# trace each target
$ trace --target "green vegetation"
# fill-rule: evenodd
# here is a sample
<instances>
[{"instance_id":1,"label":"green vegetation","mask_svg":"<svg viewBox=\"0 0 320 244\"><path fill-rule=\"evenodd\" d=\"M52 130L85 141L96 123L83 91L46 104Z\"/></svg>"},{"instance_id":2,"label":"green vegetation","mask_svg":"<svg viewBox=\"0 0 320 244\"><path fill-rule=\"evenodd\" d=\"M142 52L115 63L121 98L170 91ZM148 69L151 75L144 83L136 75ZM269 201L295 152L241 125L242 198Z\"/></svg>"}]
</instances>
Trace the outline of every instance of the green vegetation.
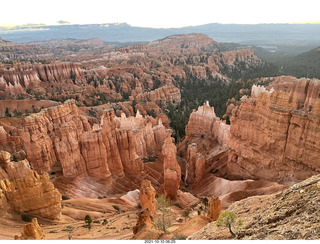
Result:
<instances>
[{"instance_id":1,"label":"green vegetation","mask_svg":"<svg viewBox=\"0 0 320 244\"><path fill-rule=\"evenodd\" d=\"M273 62L278 68L281 75L290 75L294 76L298 78L304 77L311 78L316 78L320 79L320 48L317 48L306 52L294 57L279 57L277 56L270 58L270 62Z\"/></svg>"},{"instance_id":2,"label":"green vegetation","mask_svg":"<svg viewBox=\"0 0 320 244\"><path fill-rule=\"evenodd\" d=\"M87 225L87 226L89 229L90 231L91 227L92 219L90 215L86 215L84 220Z\"/></svg>"},{"instance_id":3,"label":"green vegetation","mask_svg":"<svg viewBox=\"0 0 320 244\"><path fill-rule=\"evenodd\" d=\"M229 211L225 211L221 213L217 221L216 222L217 227L219 227L223 226L229 228L229 232L233 235L232 236L236 237L236 235L232 230L232 224L236 222L236 224L237 228L238 228L243 225L243 223L241 219L238 219L237 223L236 221L238 217L234 212Z\"/></svg>"},{"instance_id":4,"label":"green vegetation","mask_svg":"<svg viewBox=\"0 0 320 244\"><path fill-rule=\"evenodd\" d=\"M103 219L102 225L104 225L108 224L108 220L107 219Z\"/></svg>"},{"instance_id":5,"label":"green vegetation","mask_svg":"<svg viewBox=\"0 0 320 244\"><path fill-rule=\"evenodd\" d=\"M19 161L16 156L16 155L13 154L12 157L12 161L17 162Z\"/></svg>"},{"instance_id":6,"label":"green vegetation","mask_svg":"<svg viewBox=\"0 0 320 244\"><path fill-rule=\"evenodd\" d=\"M182 207L179 203L175 203L174 205L181 209L182 209Z\"/></svg>"},{"instance_id":7,"label":"green vegetation","mask_svg":"<svg viewBox=\"0 0 320 244\"><path fill-rule=\"evenodd\" d=\"M189 212L188 211L184 211L183 214L184 219L185 217L185 223L189 217Z\"/></svg>"},{"instance_id":8,"label":"green vegetation","mask_svg":"<svg viewBox=\"0 0 320 244\"><path fill-rule=\"evenodd\" d=\"M207 210L208 204L209 202L207 197L206 197L202 199L202 202L205 207L205 212Z\"/></svg>"},{"instance_id":9,"label":"green vegetation","mask_svg":"<svg viewBox=\"0 0 320 244\"><path fill-rule=\"evenodd\" d=\"M155 226L161 229L166 233L167 228L170 226L171 226L171 220L169 212L170 210L170 199L166 199L165 195L163 194L156 198L157 202L157 209L161 212L161 216L155 220Z\"/></svg>"},{"instance_id":10,"label":"green vegetation","mask_svg":"<svg viewBox=\"0 0 320 244\"><path fill-rule=\"evenodd\" d=\"M115 205L112 205L113 208L119 212L120 212L120 210L119 206Z\"/></svg>"},{"instance_id":11,"label":"green vegetation","mask_svg":"<svg viewBox=\"0 0 320 244\"><path fill-rule=\"evenodd\" d=\"M190 115L193 109L196 109L208 100L210 105L214 107L216 115L221 118L226 113L228 99L235 98L238 102L241 97L238 90L244 89L248 89L250 95L252 85L256 83L256 81L251 79L235 81L228 84L223 83L218 80L214 80L207 81L203 79L191 81L192 80L180 81L175 84L181 90L181 103L176 106L170 103L164 110L169 118L170 120L170 127L174 129L173 135L178 142L185 136L185 128L189 120Z\"/></svg>"},{"instance_id":12,"label":"green vegetation","mask_svg":"<svg viewBox=\"0 0 320 244\"><path fill-rule=\"evenodd\" d=\"M6 106L5 113L6 118L7 117L11 117L12 116L9 111L9 110Z\"/></svg>"},{"instance_id":13,"label":"green vegetation","mask_svg":"<svg viewBox=\"0 0 320 244\"><path fill-rule=\"evenodd\" d=\"M62 200L69 200L70 198L64 195L62 195Z\"/></svg>"},{"instance_id":14,"label":"green vegetation","mask_svg":"<svg viewBox=\"0 0 320 244\"><path fill-rule=\"evenodd\" d=\"M22 213L21 215L21 219L25 222L32 222L32 217L30 215Z\"/></svg>"},{"instance_id":15,"label":"green vegetation","mask_svg":"<svg viewBox=\"0 0 320 244\"><path fill-rule=\"evenodd\" d=\"M155 162L157 160L157 156L151 156L147 157L142 159L142 160L144 163L147 162Z\"/></svg>"}]
</instances>

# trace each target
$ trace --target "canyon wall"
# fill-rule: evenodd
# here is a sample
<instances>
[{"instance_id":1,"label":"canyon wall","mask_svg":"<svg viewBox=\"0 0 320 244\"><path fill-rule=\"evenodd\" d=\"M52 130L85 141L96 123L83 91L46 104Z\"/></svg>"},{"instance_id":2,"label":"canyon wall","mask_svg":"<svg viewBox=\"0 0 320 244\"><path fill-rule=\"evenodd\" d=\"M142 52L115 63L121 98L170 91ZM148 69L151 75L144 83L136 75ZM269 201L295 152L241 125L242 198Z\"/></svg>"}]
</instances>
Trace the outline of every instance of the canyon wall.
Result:
<instances>
[{"instance_id":1,"label":"canyon wall","mask_svg":"<svg viewBox=\"0 0 320 244\"><path fill-rule=\"evenodd\" d=\"M88 121L87 117L80 115L74 101L70 100L61 105L44 109L40 112L24 118L19 119L18 128L15 128L15 135L10 135L2 126L0 145L0 149L15 153L17 149L25 151L26 156L34 170L40 173L51 172L55 172L54 168L61 167L64 176L73 178L76 177L85 177L89 176L101 181L111 182L111 176L114 174L119 177L123 177L125 172L129 173L140 174L143 170L144 166L142 160L143 159L158 155L162 148L166 135L166 129L163 125L161 119L158 119L158 124L153 125L147 118L141 116L138 111L136 117L127 117L123 113L121 117L116 117L112 111L104 114L100 120L100 124L95 124L91 126Z\"/></svg>"},{"instance_id":2,"label":"canyon wall","mask_svg":"<svg viewBox=\"0 0 320 244\"><path fill-rule=\"evenodd\" d=\"M216 118L213 108L206 103L191 114L186 130L186 137L179 147L179 152L185 151L186 169L186 183L191 184L197 183L196 174L201 175L210 170L220 177L225 177L229 179L240 179L269 180L288 184L305 179L320 172L320 165L317 159L320 155L319 133L320 89L320 81L315 79L297 78L286 76L270 78L272 82L268 87L254 85L252 88L251 97L242 96L240 106L233 106L230 126ZM219 155L222 151L226 151L228 159L219 163ZM195 160L198 154L205 156L205 166Z\"/></svg>"},{"instance_id":3,"label":"canyon wall","mask_svg":"<svg viewBox=\"0 0 320 244\"><path fill-rule=\"evenodd\" d=\"M270 85L266 93L265 88L254 86L252 92L252 98L245 97L241 99L241 105L232 112L229 142L230 151L229 154L228 167L231 178L267 179L287 183L305 179L310 176L320 172L320 165L318 159L320 155L319 133L320 129L319 105L320 81L313 79L299 79L292 77L276 77Z\"/></svg>"},{"instance_id":4,"label":"canyon wall","mask_svg":"<svg viewBox=\"0 0 320 244\"><path fill-rule=\"evenodd\" d=\"M222 149L228 149L228 142L229 128L231 127L217 117L214 111L214 108L210 106L208 102L207 102L202 105L204 106L199 106L197 111L194 110L190 115L189 121L186 128L186 139L187 141L195 137L209 137L213 140L217 140Z\"/></svg>"},{"instance_id":5,"label":"canyon wall","mask_svg":"<svg viewBox=\"0 0 320 244\"><path fill-rule=\"evenodd\" d=\"M176 87L172 85L166 85L150 92L148 92L141 94L137 95L135 98L136 101L149 101L153 102L157 104L170 104L168 103L179 104L181 101L181 97L180 90Z\"/></svg>"},{"instance_id":6,"label":"canyon wall","mask_svg":"<svg viewBox=\"0 0 320 244\"><path fill-rule=\"evenodd\" d=\"M0 69L0 90L10 93L25 93L28 88L32 88L35 86L39 86L41 82L63 82L68 81L72 83L72 79L76 79L78 84L82 84L83 79L80 78L81 72L79 65L75 63L66 63L56 62L49 64L26 65L18 64L13 66L9 69Z\"/></svg>"}]
</instances>

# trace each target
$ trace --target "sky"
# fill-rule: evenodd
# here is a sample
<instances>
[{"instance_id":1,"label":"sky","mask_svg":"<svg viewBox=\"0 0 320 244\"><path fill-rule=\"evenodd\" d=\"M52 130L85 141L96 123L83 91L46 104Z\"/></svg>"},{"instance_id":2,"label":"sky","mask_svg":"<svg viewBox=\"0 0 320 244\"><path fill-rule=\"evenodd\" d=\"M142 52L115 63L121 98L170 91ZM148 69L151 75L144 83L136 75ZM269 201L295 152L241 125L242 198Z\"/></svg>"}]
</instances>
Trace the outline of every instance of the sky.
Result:
<instances>
[{"instance_id":1,"label":"sky","mask_svg":"<svg viewBox=\"0 0 320 244\"><path fill-rule=\"evenodd\" d=\"M190 26L212 23L237 24L280 23L320 22L319 5L319 0L237 0L138 0L7 0L0 3L0 26L7 26L27 24L37 24L58 25L58 23L85 24L120 23L126 22L132 26L163 28Z\"/></svg>"}]
</instances>

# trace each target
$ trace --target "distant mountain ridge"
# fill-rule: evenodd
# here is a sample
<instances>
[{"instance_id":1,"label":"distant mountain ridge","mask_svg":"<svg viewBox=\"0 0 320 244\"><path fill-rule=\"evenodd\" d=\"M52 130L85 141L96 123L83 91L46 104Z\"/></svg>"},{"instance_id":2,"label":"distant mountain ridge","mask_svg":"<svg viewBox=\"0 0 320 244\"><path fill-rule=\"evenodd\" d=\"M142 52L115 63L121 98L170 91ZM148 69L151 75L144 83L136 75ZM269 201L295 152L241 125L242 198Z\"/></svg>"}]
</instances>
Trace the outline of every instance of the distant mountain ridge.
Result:
<instances>
[{"instance_id":1,"label":"distant mountain ridge","mask_svg":"<svg viewBox=\"0 0 320 244\"><path fill-rule=\"evenodd\" d=\"M107 42L148 42L176 34L197 33L201 33L205 34L219 42L234 42L242 44L249 44L263 47L273 51L277 51L285 46L295 47L290 49L291 52L300 53L311 49L320 46L320 24L255 24L257 25L219 24L215 23L197 26L192 26L180 28L153 28L137 27L131 26L125 23L116 23L114 24L100 24L78 25L42 26L18 26L11 29L0 27L0 36L6 40L21 43L59 39L75 38L76 39L89 39L95 37Z\"/></svg>"}]
</instances>

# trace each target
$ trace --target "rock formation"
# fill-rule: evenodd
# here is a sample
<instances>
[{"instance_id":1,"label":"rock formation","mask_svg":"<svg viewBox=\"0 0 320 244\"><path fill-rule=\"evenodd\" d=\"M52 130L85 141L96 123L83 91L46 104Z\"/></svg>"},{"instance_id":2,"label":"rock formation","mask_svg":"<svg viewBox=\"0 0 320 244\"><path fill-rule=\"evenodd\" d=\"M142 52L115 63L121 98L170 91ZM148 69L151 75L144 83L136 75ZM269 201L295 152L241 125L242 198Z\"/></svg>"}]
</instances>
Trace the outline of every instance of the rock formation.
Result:
<instances>
[{"instance_id":1,"label":"rock formation","mask_svg":"<svg viewBox=\"0 0 320 244\"><path fill-rule=\"evenodd\" d=\"M31 223L24 226L23 232L21 232L21 236L15 235L14 239L17 240L45 240L45 236L41 228L38 223L37 219L35 218L33 218Z\"/></svg>"},{"instance_id":2,"label":"rock formation","mask_svg":"<svg viewBox=\"0 0 320 244\"><path fill-rule=\"evenodd\" d=\"M138 215L138 219L137 223L135 227L133 227L133 233L136 234L146 225L151 225L152 223L152 217L155 215L156 211L156 201L155 197L156 193L155 189L152 186L150 181L148 180L143 180L141 183L139 198L142 208Z\"/></svg>"},{"instance_id":3,"label":"rock formation","mask_svg":"<svg viewBox=\"0 0 320 244\"><path fill-rule=\"evenodd\" d=\"M53 64L25 65L17 65L12 68L14 69L6 70L0 70L0 90L7 92L16 93L23 93L32 85L40 85L41 82L58 82L68 80L72 82L72 77L82 83L80 78L81 72L78 64L72 63L62 63L58 62Z\"/></svg>"},{"instance_id":4,"label":"rock formation","mask_svg":"<svg viewBox=\"0 0 320 244\"><path fill-rule=\"evenodd\" d=\"M202 105L204 106L199 106L198 110L191 113L188 124L186 128L186 141L189 141L197 137L208 137L212 138L212 141L216 139L222 149L228 149L228 140L229 130L230 126L220 120L216 115L214 111L214 108L210 106L208 102L207 102Z\"/></svg>"},{"instance_id":5,"label":"rock formation","mask_svg":"<svg viewBox=\"0 0 320 244\"><path fill-rule=\"evenodd\" d=\"M166 197L171 199L175 199L177 195L177 192L179 188L181 177L181 170L176 158L177 149L173 142L173 138L172 138L170 133L169 133L166 140L165 141L162 148L162 153L164 156L164 192Z\"/></svg>"},{"instance_id":6,"label":"rock formation","mask_svg":"<svg viewBox=\"0 0 320 244\"><path fill-rule=\"evenodd\" d=\"M0 61L4 61L23 60L36 60L50 58L52 57L52 54L47 53L46 51L41 48L41 47L34 44L19 44L4 40L0 37Z\"/></svg>"},{"instance_id":7,"label":"rock formation","mask_svg":"<svg viewBox=\"0 0 320 244\"><path fill-rule=\"evenodd\" d=\"M229 175L238 178L265 179L288 183L292 181L302 180L320 171L320 165L317 159L320 154L318 142L319 106L320 103L317 97L319 86L319 80L302 79L298 80L290 77L279 77L269 86L274 89L264 92L264 88L253 86L253 98L242 98L240 107L232 111L229 145L231 149L228 163Z\"/></svg>"},{"instance_id":8,"label":"rock formation","mask_svg":"<svg viewBox=\"0 0 320 244\"><path fill-rule=\"evenodd\" d=\"M187 158L186 175L185 180L187 184L190 184L201 181L205 171L205 158L201 153L197 153L197 147L196 143L191 143L193 144L189 144L187 152Z\"/></svg>"},{"instance_id":9,"label":"rock formation","mask_svg":"<svg viewBox=\"0 0 320 244\"><path fill-rule=\"evenodd\" d=\"M176 87L172 85L167 85L159 88L150 92L147 92L136 96L135 99L137 101L150 101L158 104L162 103L163 104L167 104L171 103L175 104L179 104L181 100L181 97L180 90Z\"/></svg>"},{"instance_id":10,"label":"rock formation","mask_svg":"<svg viewBox=\"0 0 320 244\"><path fill-rule=\"evenodd\" d=\"M61 168L63 176L71 178L82 177L92 177L99 181L103 181L108 184L112 181L112 175L123 177L125 173L136 174L143 174L144 166L142 159L147 159L151 157L155 157L161 152L162 146L166 137L166 129L159 117L157 125L155 118L153 122L147 117L142 117L138 111L136 117L126 117L124 113L120 117L116 117L113 112L106 112L96 123L91 126L85 116L79 114L79 110L73 101L70 100L61 105L44 109L39 113L20 119L19 128L15 128L15 136L11 136L5 131L10 129L4 123L5 128L0 127L0 149L4 149L16 154L16 150L23 150L33 169L41 174L45 172L56 172L57 167Z\"/></svg>"},{"instance_id":11,"label":"rock formation","mask_svg":"<svg viewBox=\"0 0 320 244\"><path fill-rule=\"evenodd\" d=\"M9 205L6 197L3 190L2 189L1 185L0 188L0 217L3 216L10 207Z\"/></svg>"},{"instance_id":12,"label":"rock formation","mask_svg":"<svg viewBox=\"0 0 320 244\"><path fill-rule=\"evenodd\" d=\"M107 162L107 151L105 147L101 133L95 132L84 132L80 137L80 150L85 162L90 162L90 164L86 164L86 169L89 175L93 177L98 180L111 180L111 174Z\"/></svg>"},{"instance_id":13,"label":"rock formation","mask_svg":"<svg viewBox=\"0 0 320 244\"><path fill-rule=\"evenodd\" d=\"M156 193L155 189L152 186L150 181L148 180L143 180L141 183L139 199L143 210L146 209L150 210L149 211L149 217L153 216L156 212L156 198L155 200Z\"/></svg>"},{"instance_id":14,"label":"rock formation","mask_svg":"<svg viewBox=\"0 0 320 244\"><path fill-rule=\"evenodd\" d=\"M27 160L23 160L18 162L15 162L11 161L11 154L8 152L4 151L0 151L0 179L17 179L22 178L27 176L30 171L30 168L29 163Z\"/></svg>"},{"instance_id":15,"label":"rock formation","mask_svg":"<svg viewBox=\"0 0 320 244\"><path fill-rule=\"evenodd\" d=\"M163 39L157 40L152 42L146 46L147 49L152 50L166 51L166 52L182 48L190 49L194 49L199 51L205 49L210 49L216 48L217 50L218 44L218 43L214 41L209 37L207 35L195 33L191 33L191 34L184 35L186 34L178 35L172 35Z\"/></svg>"},{"instance_id":16,"label":"rock formation","mask_svg":"<svg viewBox=\"0 0 320 244\"><path fill-rule=\"evenodd\" d=\"M39 216L50 219L59 219L61 212L61 195L51 182L47 173L41 176L35 172L30 170L30 171L26 177L9 181L8 179L0 180L0 187L3 193L6 197L9 204L15 211L22 213L27 213Z\"/></svg>"},{"instance_id":17,"label":"rock formation","mask_svg":"<svg viewBox=\"0 0 320 244\"><path fill-rule=\"evenodd\" d=\"M210 200L208 206L208 213L207 217L211 218L214 222L215 221L218 219L221 212L221 203L219 197L217 197L213 196Z\"/></svg>"},{"instance_id":18,"label":"rock formation","mask_svg":"<svg viewBox=\"0 0 320 244\"><path fill-rule=\"evenodd\" d=\"M317 214L320 210L320 206L318 203L320 200L320 189L319 185L320 179L320 175L315 175L289 188L279 192L262 196L255 196L232 203L227 210L235 213L243 222L243 227L238 231L236 239L245 240L316 240L320 238L319 226L320 216ZM216 222L212 222L188 238L188 240L210 240L233 239L229 232L228 228L217 228Z\"/></svg>"}]
</instances>

